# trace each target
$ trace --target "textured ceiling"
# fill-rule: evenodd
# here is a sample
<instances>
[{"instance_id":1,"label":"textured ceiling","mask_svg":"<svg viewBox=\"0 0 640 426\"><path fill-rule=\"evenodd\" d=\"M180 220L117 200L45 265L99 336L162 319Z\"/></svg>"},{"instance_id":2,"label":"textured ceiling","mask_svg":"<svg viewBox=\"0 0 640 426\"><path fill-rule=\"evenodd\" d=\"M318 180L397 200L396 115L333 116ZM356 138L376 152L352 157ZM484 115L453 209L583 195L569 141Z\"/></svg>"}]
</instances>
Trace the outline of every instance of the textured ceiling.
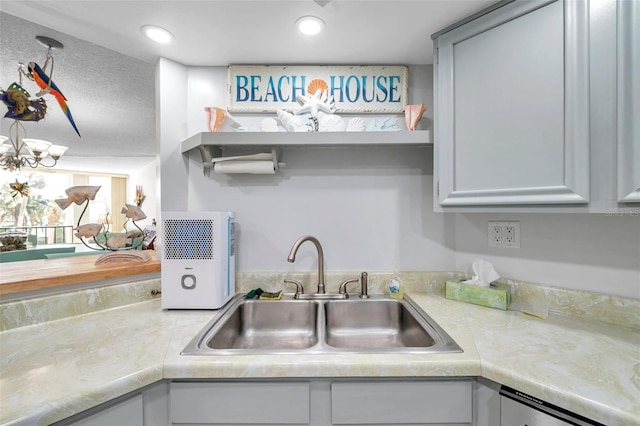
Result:
<instances>
[{"instance_id":1,"label":"textured ceiling","mask_svg":"<svg viewBox=\"0 0 640 426\"><path fill-rule=\"evenodd\" d=\"M27 123L29 137L40 138L71 147L65 157L98 157L151 156L155 153L154 64L160 56L188 65L221 66L233 64L427 64L432 62L431 34L491 4L494 0L338 0L315 2L311 0L196 0L84 0L1 0L0 6L0 87L4 88L17 79L17 62L44 62L47 50L35 41L36 34L52 37L65 44L64 50L54 51L55 65L54 80L69 100L69 106L82 135L79 139L54 100L50 98L47 118L37 123ZM304 14L314 14L325 20L327 29L317 37L311 38L296 33L294 21ZM138 31L143 24L157 24L170 30L177 37L171 44L163 46L150 42ZM0 134L7 135L8 119L0 121ZM37 90L34 83L26 82L25 87L34 94Z\"/></svg>"},{"instance_id":2,"label":"textured ceiling","mask_svg":"<svg viewBox=\"0 0 640 426\"><path fill-rule=\"evenodd\" d=\"M154 64L157 57L162 56L186 65L271 64L432 64L432 43L429 35L495 2L495 0L332 0L328 1L298 0L75 0L2 0L1 8L6 12ZM310 37L299 34L294 25L296 19L307 14L316 15L325 21L327 29L317 36ZM175 42L168 45L157 45L146 39L139 30L144 24L154 24L164 27L175 35Z\"/></svg>"},{"instance_id":3,"label":"textured ceiling","mask_svg":"<svg viewBox=\"0 0 640 426\"><path fill-rule=\"evenodd\" d=\"M33 61L44 66L47 50L35 40L35 35L47 35L63 43L63 50L53 50L54 64L53 80L68 99L68 104L82 137L78 137L52 95L44 95L48 105L46 118L38 122L24 122L28 137L47 140L53 143L70 147L64 157L128 157L153 156L155 152L155 97L154 66L147 63L102 47L6 14L0 13L0 86L4 89L19 78L17 70L18 62L27 63ZM39 89L34 82L23 78L23 86L33 97ZM9 126L14 120L4 119L0 120L0 134L8 136Z\"/></svg>"}]
</instances>

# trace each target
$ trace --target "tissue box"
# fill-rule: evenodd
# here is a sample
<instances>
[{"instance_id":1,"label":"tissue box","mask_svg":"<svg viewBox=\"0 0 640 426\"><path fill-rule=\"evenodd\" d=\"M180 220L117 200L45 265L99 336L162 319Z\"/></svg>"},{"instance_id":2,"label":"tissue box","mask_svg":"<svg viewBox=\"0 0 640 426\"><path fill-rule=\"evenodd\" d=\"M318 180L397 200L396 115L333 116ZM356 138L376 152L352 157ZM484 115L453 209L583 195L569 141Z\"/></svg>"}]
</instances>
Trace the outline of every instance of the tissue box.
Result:
<instances>
[{"instance_id":1,"label":"tissue box","mask_svg":"<svg viewBox=\"0 0 640 426\"><path fill-rule=\"evenodd\" d=\"M492 284L491 287L482 287L461 283L467 279L463 279L459 281L446 281L445 294L445 298L474 304L503 310L507 310L510 303L510 294L509 290L510 286L507 284Z\"/></svg>"}]
</instances>

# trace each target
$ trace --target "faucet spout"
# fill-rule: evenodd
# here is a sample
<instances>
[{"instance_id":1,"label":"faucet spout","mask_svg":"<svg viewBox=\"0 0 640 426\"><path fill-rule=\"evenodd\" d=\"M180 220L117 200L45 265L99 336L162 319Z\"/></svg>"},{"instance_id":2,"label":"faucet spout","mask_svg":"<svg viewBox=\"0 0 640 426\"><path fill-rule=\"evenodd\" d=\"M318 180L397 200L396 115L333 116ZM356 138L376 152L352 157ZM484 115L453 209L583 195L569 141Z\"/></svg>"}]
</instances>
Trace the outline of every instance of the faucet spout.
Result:
<instances>
[{"instance_id":1,"label":"faucet spout","mask_svg":"<svg viewBox=\"0 0 640 426\"><path fill-rule=\"evenodd\" d=\"M295 261L296 254L300 245L306 241L312 242L315 246L317 251L318 257L318 287L317 294L325 294L324 271L324 259L323 250L321 245L318 239L312 236L303 236L298 239L293 245L289 254L287 260L292 263Z\"/></svg>"}]
</instances>

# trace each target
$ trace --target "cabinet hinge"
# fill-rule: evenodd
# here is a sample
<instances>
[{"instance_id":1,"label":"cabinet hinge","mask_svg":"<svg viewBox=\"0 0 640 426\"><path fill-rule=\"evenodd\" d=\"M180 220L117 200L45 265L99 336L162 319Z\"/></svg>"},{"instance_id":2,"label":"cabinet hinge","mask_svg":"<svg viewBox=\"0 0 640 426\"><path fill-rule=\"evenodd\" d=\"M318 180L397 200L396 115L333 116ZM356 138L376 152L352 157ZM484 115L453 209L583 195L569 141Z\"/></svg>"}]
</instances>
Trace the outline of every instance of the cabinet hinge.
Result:
<instances>
[{"instance_id":1,"label":"cabinet hinge","mask_svg":"<svg viewBox=\"0 0 640 426\"><path fill-rule=\"evenodd\" d=\"M436 195L440 196L439 195L439 181L437 181L436 186Z\"/></svg>"},{"instance_id":2,"label":"cabinet hinge","mask_svg":"<svg viewBox=\"0 0 640 426\"><path fill-rule=\"evenodd\" d=\"M440 64L439 63L439 49L437 46L435 52L436 65Z\"/></svg>"}]
</instances>

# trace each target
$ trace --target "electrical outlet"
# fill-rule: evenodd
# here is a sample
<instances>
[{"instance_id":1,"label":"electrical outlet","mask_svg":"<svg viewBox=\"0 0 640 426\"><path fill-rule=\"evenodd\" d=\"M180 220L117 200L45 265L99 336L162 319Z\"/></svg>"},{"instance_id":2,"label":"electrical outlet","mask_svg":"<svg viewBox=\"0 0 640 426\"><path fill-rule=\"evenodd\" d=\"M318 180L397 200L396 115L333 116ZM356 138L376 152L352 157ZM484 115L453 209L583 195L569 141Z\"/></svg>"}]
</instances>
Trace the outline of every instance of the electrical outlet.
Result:
<instances>
[{"instance_id":1,"label":"electrical outlet","mask_svg":"<svg viewBox=\"0 0 640 426\"><path fill-rule=\"evenodd\" d=\"M520 248L520 223L517 221L488 221L488 242L490 247Z\"/></svg>"},{"instance_id":2,"label":"electrical outlet","mask_svg":"<svg viewBox=\"0 0 640 426\"><path fill-rule=\"evenodd\" d=\"M502 226L496 225L492 226L489 227L490 236L489 234L490 245L492 245L496 247L500 246L503 240L502 230Z\"/></svg>"},{"instance_id":3,"label":"electrical outlet","mask_svg":"<svg viewBox=\"0 0 640 426\"><path fill-rule=\"evenodd\" d=\"M520 224L517 220L512 222L506 222L503 228L503 246L513 248L520 248Z\"/></svg>"}]
</instances>

